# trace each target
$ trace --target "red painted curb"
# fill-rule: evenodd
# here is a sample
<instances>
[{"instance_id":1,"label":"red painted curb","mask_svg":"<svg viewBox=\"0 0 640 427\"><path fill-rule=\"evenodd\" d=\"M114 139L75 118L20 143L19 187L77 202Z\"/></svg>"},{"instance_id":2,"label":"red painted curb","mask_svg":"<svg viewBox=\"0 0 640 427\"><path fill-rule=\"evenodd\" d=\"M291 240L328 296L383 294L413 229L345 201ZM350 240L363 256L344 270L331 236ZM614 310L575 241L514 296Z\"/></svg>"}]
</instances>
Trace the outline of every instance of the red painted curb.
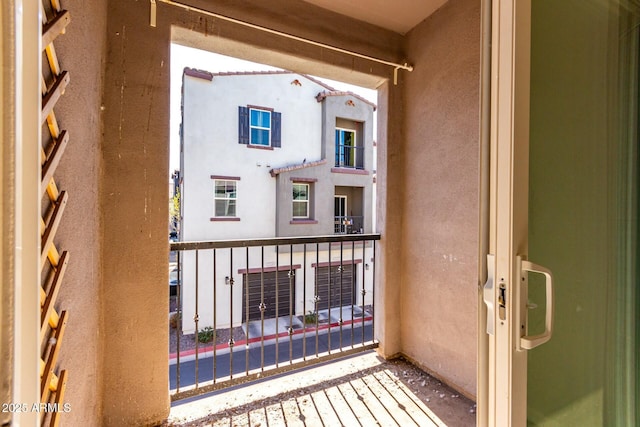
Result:
<instances>
[{"instance_id":1,"label":"red painted curb","mask_svg":"<svg viewBox=\"0 0 640 427\"><path fill-rule=\"evenodd\" d=\"M273 334L268 336L251 338L248 341L244 340L234 343L234 346L244 345L268 340L272 339L289 336L289 332L284 332L279 334ZM316 331L316 327L312 326L294 331L292 335L299 335L308 332ZM328 329L331 327L335 327L340 325L338 321L332 324L319 325L317 329L318 331ZM355 323L365 322L374 319L371 317L367 317L354 322L353 320L343 322L343 326ZM180 352L180 357L194 355L197 351L194 349L184 351ZM208 347L198 348L198 353L200 354L206 352L213 351L214 346L206 346ZM214 347L218 350L229 348L229 343L222 343ZM177 353L169 353L169 359L177 359Z\"/></svg>"}]
</instances>

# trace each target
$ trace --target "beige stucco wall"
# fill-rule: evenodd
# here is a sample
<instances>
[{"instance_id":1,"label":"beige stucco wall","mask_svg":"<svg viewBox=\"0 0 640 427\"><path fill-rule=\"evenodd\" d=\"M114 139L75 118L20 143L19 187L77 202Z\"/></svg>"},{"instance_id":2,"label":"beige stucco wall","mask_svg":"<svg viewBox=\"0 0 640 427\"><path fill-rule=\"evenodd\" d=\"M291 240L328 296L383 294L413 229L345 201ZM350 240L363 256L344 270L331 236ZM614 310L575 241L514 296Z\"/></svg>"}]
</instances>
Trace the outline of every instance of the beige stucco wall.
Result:
<instances>
[{"instance_id":1,"label":"beige stucco wall","mask_svg":"<svg viewBox=\"0 0 640 427\"><path fill-rule=\"evenodd\" d=\"M64 402L69 402L71 411L62 415L62 425L100 426L102 378L103 330L101 296L102 265L100 195L102 172L101 150L102 120L100 111L105 53L107 1L75 2L67 1L62 4L70 12L71 21L65 34L58 37L54 43L62 69L69 71L70 83L55 109L60 128L68 131L70 139L60 164L54 176L59 189L67 191L69 198L56 238L58 250L69 250L69 262L58 298L58 310L67 310L69 318L59 359L59 367L69 372Z\"/></svg>"},{"instance_id":2,"label":"beige stucco wall","mask_svg":"<svg viewBox=\"0 0 640 427\"><path fill-rule=\"evenodd\" d=\"M405 196L401 208L403 213L402 232L402 287L400 315L402 352L421 366L472 397L476 392L477 308L478 262L479 162L480 2L473 0L458 0L449 2L407 35L406 51L415 66L415 72L403 75L405 112L404 181Z\"/></svg>"},{"instance_id":3,"label":"beige stucco wall","mask_svg":"<svg viewBox=\"0 0 640 427\"><path fill-rule=\"evenodd\" d=\"M168 293L168 252L169 70L169 29L162 15L159 28L149 27L149 2L108 1L107 46L108 50L104 90L104 132L103 143L104 175L101 196L103 219L103 314L104 318L103 405L102 425L112 426L143 425L160 420L169 413L168 382L168 337L167 333Z\"/></svg>"},{"instance_id":4,"label":"beige stucco wall","mask_svg":"<svg viewBox=\"0 0 640 427\"><path fill-rule=\"evenodd\" d=\"M61 165L60 182L70 191L69 221L60 231L64 246L74 250L66 289L60 298L72 312L61 362L73 367L70 376L77 381L67 392L74 409L72 425L139 425L160 420L169 413L166 319L168 310L167 239L169 108L169 44L172 32L183 38L198 33L207 35L199 39L200 47L293 69L373 87L391 76L392 69L324 51L320 60L317 49L159 4L157 28L149 27L149 2L113 1L69 5L73 21L59 54L77 54L63 67L80 69L72 74L73 105L60 106L61 122L67 124L72 136L66 164ZM382 355L391 356L401 352L469 394L475 394L475 360L477 241L479 7L471 0L450 3L406 37L406 55L417 67L412 74L401 72L401 84L383 83L379 97L380 110L390 114L379 119L378 150L379 201L377 230L383 234L379 254L377 292L381 322L376 322ZM278 0L266 10L262 3L209 5L222 13L391 60L403 60L401 36L287 0ZM100 76L104 69L104 97L100 100ZM102 150L98 151L99 131L103 131ZM75 124L65 117L73 114Z\"/></svg>"}]
</instances>

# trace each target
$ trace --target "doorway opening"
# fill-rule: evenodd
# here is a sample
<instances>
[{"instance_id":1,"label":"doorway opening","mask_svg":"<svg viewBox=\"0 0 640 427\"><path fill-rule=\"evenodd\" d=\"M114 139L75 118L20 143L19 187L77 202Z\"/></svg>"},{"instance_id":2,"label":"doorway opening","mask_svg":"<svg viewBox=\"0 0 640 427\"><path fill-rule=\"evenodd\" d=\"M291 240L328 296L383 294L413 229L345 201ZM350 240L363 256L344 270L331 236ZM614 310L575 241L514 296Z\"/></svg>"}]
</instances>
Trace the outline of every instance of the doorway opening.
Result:
<instances>
[{"instance_id":1,"label":"doorway opening","mask_svg":"<svg viewBox=\"0 0 640 427\"><path fill-rule=\"evenodd\" d=\"M375 245L380 236L374 233L376 197L376 91L173 44L172 48L171 127L171 170L170 237L174 240L170 257L170 385L174 400L234 384L234 377L243 382L255 372L280 371L284 362L330 358L375 347L374 327ZM199 370L198 365L214 366L212 371Z\"/></svg>"}]
</instances>

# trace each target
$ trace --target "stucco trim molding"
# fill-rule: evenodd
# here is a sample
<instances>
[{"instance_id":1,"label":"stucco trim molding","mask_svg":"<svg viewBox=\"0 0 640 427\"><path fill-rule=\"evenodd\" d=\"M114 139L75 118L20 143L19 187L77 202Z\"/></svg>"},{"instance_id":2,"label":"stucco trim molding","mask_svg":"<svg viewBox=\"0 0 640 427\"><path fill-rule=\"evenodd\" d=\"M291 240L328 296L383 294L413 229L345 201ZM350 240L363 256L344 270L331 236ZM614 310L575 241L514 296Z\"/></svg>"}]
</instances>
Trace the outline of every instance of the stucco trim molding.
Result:
<instances>
[{"instance_id":1,"label":"stucco trim molding","mask_svg":"<svg viewBox=\"0 0 640 427\"><path fill-rule=\"evenodd\" d=\"M213 217L209 219L212 222L226 222L224 221L230 222L234 222L242 220L238 217Z\"/></svg>"},{"instance_id":2,"label":"stucco trim molding","mask_svg":"<svg viewBox=\"0 0 640 427\"><path fill-rule=\"evenodd\" d=\"M318 224L318 222L317 220L309 219L294 219L290 221L290 224L294 225L313 224Z\"/></svg>"},{"instance_id":3,"label":"stucco trim molding","mask_svg":"<svg viewBox=\"0 0 640 427\"><path fill-rule=\"evenodd\" d=\"M301 268L301 264L295 264L293 265L281 265L277 267L273 266L274 267L265 267L261 268L261 267L245 269L238 269L238 274L252 274L264 272L287 271L299 269Z\"/></svg>"},{"instance_id":4,"label":"stucco trim molding","mask_svg":"<svg viewBox=\"0 0 640 427\"><path fill-rule=\"evenodd\" d=\"M313 268L319 268L332 266L349 265L362 263L362 259L353 259L355 260L348 259L350 260L336 261L326 262L316 263L312 263L311 266Z\"/></svg>"},{"instance_id":5,"label":"stucco trim molding","mask_svg":"<svg viewBox=\"0 0 640 427\"><path fill-rule=\"evenodd\" d=\"M275 148L270 146L266 146L251 144L246 144L246 147L252 149L256 149L273 151L274 149Z\"/></svg>"},{"instance_id":6,"label":"stucco trim molding","mask_svg":"<svg viewBox=\"0 0 640 427\"><path fill-rule=\"evenodd\" d=\"M233 176L215 175L211 175L210 177L211 179L226 180L231 180L240 181L241 179L241 177L237 176Z\"/></svg>"},{"instance_id":7,"label":"stucco trim molding","mask_svg":"<svg viewBox=\"0 0 640 427\"><path fill-rule=\"evenodd\" d=\"M318 181L318 179L317 178L301 177L290 177L290 181L295 182L302 182L313 183Z\"/></svg>"},{"instance_id":8,"label":"stucco trim molding","mask_svg":"<svg viewBox=\"0 0 640 427\"><path fill-rule=\"evenodd\" d=\"M334 173L350 174L363 175L369 175L369 171L359 169L343 168L337 168L333 167L335 168L331 168L331 172Z\"/></svg>"},{"instance_id":9,"label":"stucco trim molding","mask_svg":"<svg viewBox=\"0 0 640 427\"><path fill-rule=\"evenodd\" d=\"M279 168L275 168L269 171L272 177L276 177L280 173L303 169L305 168L318 166L326 164L327 160L325 159L315 161L311 162L304 162L300 164L286 166Z\"/></svg>"}]
</instances>

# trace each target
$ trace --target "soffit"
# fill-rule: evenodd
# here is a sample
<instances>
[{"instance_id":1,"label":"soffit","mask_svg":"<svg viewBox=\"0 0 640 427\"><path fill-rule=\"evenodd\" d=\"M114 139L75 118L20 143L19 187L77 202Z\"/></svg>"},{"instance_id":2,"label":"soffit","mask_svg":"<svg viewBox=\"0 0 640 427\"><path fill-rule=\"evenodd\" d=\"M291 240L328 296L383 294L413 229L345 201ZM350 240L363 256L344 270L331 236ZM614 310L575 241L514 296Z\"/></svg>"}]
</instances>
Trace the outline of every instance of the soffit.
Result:
<instances>
[{"instance_id":1,"label":"soffit","mask_svg":"<svg viewBox=\"0 0 640 427\"><path fill-rule=\"evenodd\" d=\"M449 0L351 0L347 1L341 0L304 0L305 2L333 11L401 34L405 34L429 16Z\"/></svg>"}]
</instances>

